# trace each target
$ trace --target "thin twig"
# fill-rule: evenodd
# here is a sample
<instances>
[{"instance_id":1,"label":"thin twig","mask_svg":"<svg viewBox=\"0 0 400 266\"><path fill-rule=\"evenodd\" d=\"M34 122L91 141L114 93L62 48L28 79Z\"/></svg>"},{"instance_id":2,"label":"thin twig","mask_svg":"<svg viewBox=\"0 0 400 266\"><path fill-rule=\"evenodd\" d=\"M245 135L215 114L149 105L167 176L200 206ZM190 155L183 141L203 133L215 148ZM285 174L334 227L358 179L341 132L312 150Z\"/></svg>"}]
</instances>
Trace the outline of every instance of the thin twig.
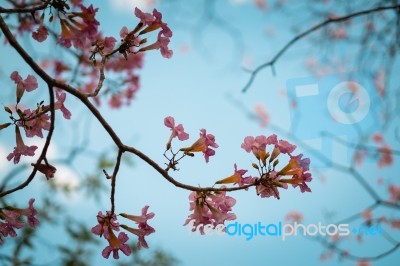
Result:
<instances>
[{"instance_id":1,"label":"thin twig","mask_svg":"<svg viewBox=\"0 0 400 266\"><path fill-rule=\"evenodd\" d=\"M400 8L400 4L395 5L378 7L371 9L365 10L352 13L341 17L333 18L328 19L316 25L301 33L293 38L285 45L281 48L278 52L271 60L260 65L250 72L250 77L246 84L242 90L243 93L247 91L250 87L258 73L262 70L267 67L271 67L274 72L274 66L277 61L290 47L303 38L317 30L326 26L329 24L334 23L342 22L358 16L361 16L381 11L396 9Z\"/></svg>"}]
</instances>

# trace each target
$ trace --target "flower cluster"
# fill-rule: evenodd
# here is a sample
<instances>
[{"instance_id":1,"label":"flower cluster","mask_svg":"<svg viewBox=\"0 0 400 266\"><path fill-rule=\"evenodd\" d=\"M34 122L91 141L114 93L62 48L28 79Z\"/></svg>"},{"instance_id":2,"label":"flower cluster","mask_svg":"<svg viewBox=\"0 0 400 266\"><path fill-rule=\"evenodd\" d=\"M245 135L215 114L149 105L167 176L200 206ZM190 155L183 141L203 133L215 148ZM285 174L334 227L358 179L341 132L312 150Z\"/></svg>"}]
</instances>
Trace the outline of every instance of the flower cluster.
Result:
<instances>
[{"instance_id":1,"label":"flower cluster","mask_svg":"<svg viewBox=\"0 0 400 266\"><path fill-rule=\"evenodd\" d=\"M191 146L182 148L176 153L173 152L171 148L172 139L177 138L181 141L187 140L189 138L189 134L185 132L182 124L175 125L175 121L173 117L169 116L164 119L164 125L172 130L171 134L169 139L166 145L166 151L170 150L172 154L172 158L168 158L164 152L164 156L170 161L167 170L172 169L177 170L176 166L181 159L186 156L193 157L195 152L202 152L205 159L206 163L208 163L210 157L215 155L215 150L212 148L218 148L218 145L215 140L215 136L212 134L207 134L206 129L200 129L200 136ZM183 155L177 159L178 152L183 152Z\"/></svg>"},{"instance_id":2,"label":"flower cluster","mask_svg":"<svg viewBox=\"0 0 400 266\"><path fill-rule=\"evenodd\" d=\"M25 92L31 92L38 88L38 83L36 79L33 75L28 75L24 80L17 71L11 73L10 78L16 85L16 106L5 107L5 111L9 113L12 121L15 126L16 145L13 151L6 156L9 161L13 160L14 164L18 164L20 162L21 156L34 156L38 146L26 146L25 144L20 131L20 127L24 129L27 138L38 137L43 138L43 130L48 131L50 130L50 117L47 113L51 110L49 105L43 105L43 101L37 104L36 109L22 108L18 105ZM70 119L72 113L65 107L66 93L56 89L56 101L54 105L55 110L59 109L62 112L65 119ZM47 179L53 177L56 170L55 166L51 166L45 159L46 164L37 165L37 170L45 174ZM4 129L13 124L11 123L8 123L0 125L0 130ZM18 114L18 118L14 117Z\"/></svg>"},{"instance_id":3,"label":"flower cluster","mask_svg":"<svg viewBox=\"0 0 400 266\"><path fill-rule=\"evenodd\" d=\"M299 187L302 192L312 192L306 183L310 182L312 178L309 172L310 159L304 158L302 154L294 155L292 154L297 147L284 140L278 140L276 135L274 134L267 137L262 135L255 137L249 136L245 138L243 144L240 146L247 152L252 152L257 159L259 164L252 164L259 172L260 177L256 179L256 193L262 197L268 197L273 196L278 199L280 198L278 188L288 189L288 184L290 184L294 187ZM285 154L289 157L289 162L280 170L276 169L279 163L278 155ZM271 146L271 150L267 152L267 146ZM289 176L292 178L284 178Z\"/></svg>"},{"instance_id":4,"label":"flower cluster","mask_svg":"<svg viewBox=\"0 0 400 266\"><path fill-rule=\"evenodd\" d=\"M147 213L149 206L142 207L142 214L138 216L121 213L120 216L135 222L138 226L138 228L133 228L123 224L120 225L116 217L115 213L113 214L108 210L105 215L100 212L98 213L97 218L98 224L91 229L92 233L101 237L103 237L108 241L109 245L104 248L101 255L105 258L109 258L112 251L114 259L119 259L119 255L118 252L121 251L128 256L131 254L131 250L128 244L125 243L130 239L127 234L123 232L119 232L118 238L114 232L118 232L120 229L120 227L137 236L138 237L138 241L137 245L140 250L141 247L148 248L148 245L144 237L149 235L155 232L154 228L147 224L147 220L154 218L154 213Z\"/></svg>"},{"instance_id":5,"label":"flower cluster","mask_svg":"<svg viewBox=\"0 0 400 266\"><path fill-rule=\"evenodd\" d=\"M174 52L168 48L169 43L172 36L172 32L166 23L162 21L162 14L155 8L152 13L145 13L136 7L134 12L136 17L140 19L140 21L134 29L130 31L128 29L126 26L122 27L120 31L120 36L122 39L122 43L118 51L126 58L128 53L137 53L146 51L151 50L160 50L162 56L166 58L171 58ZM153 43L149 45L143 46L147 42L147 38L141 39L144 34L154 31L160 29L158 33L157 40Z\"/></svg>"},{"instance_id":6,"label":"flower cluster","mask_svg":"<svg viewBox=\"0 0 400 266\"><path fill-rule=\"evenodd\" d=\"M35 217L37 214L37 210L33 206L35 199L29 199L29 204L28 208L24 209L8 206L0 209L0 246L4 241L2 237L9 237L7 236L16 237L17 235L15 229L19 229L24 228L25 224L22 220L23 215L27 217L27 223L31 228L35 228L39 223L38 219Z\"/></svg>"},{"instance_id":7,"label":"flower cluster","mask_svg":"<svg viewBox=\"0 0 400 266\"><path fill-rule=\"evenodd\" d=\"M214 227L220 224L224 224L226 220L236 220L236 215L230 211L232 211L232 207L236 204L236 200L232 197L226 195L226 192L193 192L189 195L190 205L189 210L194 212L189 215L184 224L185 225L189 224L190 222L194 220L193 228L197 228L201 224L204 226L209 224L214 226ZM204 227L200 227L200 233L204 235Z\"/></svg>"}]
</instances>

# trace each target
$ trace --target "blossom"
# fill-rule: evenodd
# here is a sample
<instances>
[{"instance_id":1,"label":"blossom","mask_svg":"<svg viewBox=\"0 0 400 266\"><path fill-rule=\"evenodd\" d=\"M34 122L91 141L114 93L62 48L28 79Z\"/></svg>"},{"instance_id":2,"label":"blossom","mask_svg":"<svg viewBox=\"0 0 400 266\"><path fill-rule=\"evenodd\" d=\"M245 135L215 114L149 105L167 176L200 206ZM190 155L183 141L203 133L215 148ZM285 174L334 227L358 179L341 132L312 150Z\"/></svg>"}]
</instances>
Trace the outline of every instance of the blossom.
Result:
<instances>
[{"instance_id":1,"label":"blossom","mask_svg":"<svg viewBox=\"0 0 400 266\"><path fill-rule=\"evenodd\" d=\"M358 260L357 262L357 266L372 266L371 262L368 260Z\"/></svg>"},{"instance_id":2,"label":"blossom","mask_svg":"<svg viewBox=\"0 0 400 266\"><path fill-rule=\"evenodd\" d=\"M23 125L25 130L26 136L27 137L32 137L37 136L41 138L43 138L42 128L44 130L50 131L50 116L46 114L42 114L38 116L36 110L35 112L31 112L31 110L27 109L25 110L24 111L24 118L25 118L23 123L19 123L18 125Z\"/></svg>"},{"instance_id":3,"label":"blossom","mask_svg":"<svg viewBox=\"0 0 400 266\"><path fill-rule=\"evenodd\" d=\"M110 238L110 232L115 231L119 231L119 224L116 218L115 212L112 216L110 211L107 211L105 215L103 215L101 211L99 211L97 217L98 224L91 229L91 232L96 235L98 235L101 237L104 235L105 240Z\"/></svg>"},{"instance_id":4,"label":"blossom","mask_svg":"<svg viewBox=\"0 0 400 266\"><path fill-rule=\"evenodd\" d=\"M126 233L122 232L119 233L118 238L111 232L109 240L109 246L108 246L102 251L102 255L103 257L108 259L112 251L113 253L113 258L115 259L119 259L119 256L118 251L121 250L124 254L128 256L131 254L131 250L129 246L125 243L129 240L129 238Z\"/></svg>"},{"instance_id":5,"label":"blossom","mask_svg":"<svg viewBox=\"0 0 400 266\"><path fill-rule=\"evenodd\" d=\"M152 14L143 12L136 7L135 10L135 16L139 18L141 22L141 25L138 25L137 30L141 29L144 25L147 27L138 34L141 35L161 28L160 32L159 32L157 37L157 41L143 48L139 49L139 51L144 51L156 49L160 49L162 56L166 58L171 58L174 52L168 48L169 43L172 36L172 32L166 23L162 22L162 14L155 9L154 9Z\"/></svg>"},{"instance_id":6,"label":"blossom","mask_svg":"<svg viewBox=\"0 0 400 266\"><path fill-rule=\"evenodd\" d=\"M56 97L57 101L55 104L55 110L59 110L58 109L63 113L63 117L66 119L70 119L71 117L71 112L65 107L64 103L66 99L66 93L61 91L56 91Z\"/></svg>"},{"instance_id":7,"label":"blossom","mask_svg":"<svg viewBox=\"0 0 400 266\"><path fill-rule=\"evenodd\" d=\"M232 208L236 203L236 200L232 197L226 195L226 192L222 191L213 193L211 192L193 192L189 195L190 205L189 210L194 212L189 215L184 224L186 225L194 221L192 229L194 231L198 225L202 224L203 225L212 224L214 227L219 224L223 224L227 220L236 220L236 215L231 212ZM204 235L204 227L200 228L200 233Z\"/></svg>"},{"instance_id":8,"label":"blossom","mask_svg":"<svg viewBox=\"0 0 400 266\"><path fill-rule=\"evenodd\" d=\"M104 52L108 53L112 51L114 48L117 41L114 37L105 37L103 44L104 46Z\"/></svg>"},{"instance_id":9,"label":"blossom","mask_svg":"<svg viewBox=\"0 0 400 266\"><path fill-rule=\"evenodd\" d=\"M361 216L366 220L364 221L370 222L372 219L373 218L372 211L371 209L366 209L368 210L364 210L361 214Z\"/></svg>"},{"instance_id":10,"label":"blossom","mask_svg":"<svg viewBox=\"0 0 400 266\"><path fill-rule=\"evenodd\" d=\"M383 144L382 147L379 148L379 152L380 158L379 156L378 166L381 167L390 166L393 162L393 152L390 146L386 144Z\"/></svg>"},{"instance_id":11,"label":"blossom","mask_svg":"<svg viewBox=\"0 0 400 266\"><path fill-rule=\"evenodd\" d=\"M262 127L266 127L268 124L270 119L268 113L266 111L264 106L260 104L258 104L255 106L255 110L257 117L260 121L260 126Z\"/></svg>"},{"instance_id":12,"label":"blossom","mask_svg":"<svg viewBox=\"0 0 400 266\"><path fill-rule=\"evenodd\" d=\"M14 151L7 156L7 160L10 161L13 159L14 164L18 164L20 160L21 156L34 156L35 154L35 150L39 147L35 146L26 146L24 143L21 135L18 126L16 126L16 147L14 147Z\"/></svg>"},{"instance_id":13,"label":"blossom","mask_svg":"<svg viewBox=\"0 0 400 266\"><path fill-rule=\"evenodd\" d=\"M38 86L38 84L36 78L32 75L28 75L26 79L24 81L23 78L19 75L18 71L14 71L10 76L11 80L13 80L16 85L17 83L17 102L19 102L25 91L29 91L28 92L35 90Z\"/></svg>"},{"instance_id":14,"label":"blossom","mask_svg":"<svg viewBox=\"0 0 400 266\"><path fill-rule=\"evenodd\" d=\"M155 229L149 225L147 224L148 220L152 219L155 215L153 212L149 213L147 213L149 206L147 205L142 208L142 212L140 216L132 215L124 213L119 214L125 218L135 222L138 226L138 228L133 228L123 224L122 223L121 227L130 232L134 234L138 237L138 241L137 246L139 249L143 247L144 248L148 248L148 245L144 237L149 235L155 232Z\"/></svg>"},{"instance_id":15,"label":"blossom","mask_svg":"<svg viewBox=\"0 0 400 266\"><path fill-rule=\"evenodd\" d=\"M29 201L29 207L26 209L21 210L21 214L25 215L27 217L29 226L32 228L35 228L39 223L40 222L36 219L35 215L37 215L37 211L33 206L33 204L35 200L36 199L32 198Z\"/></svg>"},{"instance_id":16,"label":"blossom","mask_svg":"<svg viewBox=\"0 0 400 266\"><path fill-rule=\"evenodd\" d=\"M215 184L223 184L232 183L240 185L238 186L243 186L245 185L254 183L254 178L250 177L252 176L244 177L244 176L247 172L247 170L242 169L238 170L237 167L236 162L234 165L234 173L230 176L216 182Z\"/></svg>"},{"instance_id":17,"label":"blossom","mask_svg":"<svg viewBox=\"0 0 400 266\"><path fill-rule=\"evenodd\" d=\"M209 157L215 155L215 150L209 147L218 148L218 144L216 144L215 140L215 136L212 134L207 134L205 129L201 129L200 132L200 136L198 140L189 147L180 149L182 152L183 150L185 154L189 155L193 153L194 152L203 152L203 154L207 163L209 162Z\"/></svg>"},{"instance_id":18,"label":"blossom","mask_svg":"<svg viewBox=\"0 0 400 266\"><path fill-rule=\"evenodd\" d=\"M39 42L42 42L46 40L48 36L48 32L47 28L43 25L41 24L34 33L33 31L32 34L33 39L34 39Z\"/></svg>"},{"instance_id":19,"label":"blossom","mask_svg":"<svg viewBox=\"0 0 400 266\"><path fill-rule=\"evenodd\" d=\"M100 23L96 20L95 16L99 8L94 8L93 5L86 7L81 4L77 6L81 9L81 12L72 12L70 15L69 13L67 18L60 18L61 32L60 37L58 43L62 45L67 48L71 48L71 45L78 49L82 49L85 47L86 43L95 41L98 34L98 27Z\"/></svg>"},{"instance_id":20,"label":"blossom","mask_svg":"<svg viewBox=\"0 0 400 266\"><path fill-rule=\"evenodd\" d=\"M155 229L149 225L147 223L148 220L152 219L155 215L153 212L149 213L147 213L149 206L147 205L142 208L142 212L141 216L130 215L128 214L122 213L120 214L121 216L137 223L139 228L144 230L146 234L147 235L148 235L155 232Z\"/></svg>"},{"instance_id":21,"label":"blossom","mask_svg":"<svg viewBox=\"0 0 400 266\"><path fill-rule=\"evenodd\" d=\"M167 143L167 150L170 148L171 142L173 138L178 137L179 140L183 141L188 139L189 137L189 136L184 130L184 128L182 124L177 124L179 125L175 126L175 121L173 117L169 116L164 119L164 125L169 128L170 128L172 132L170 137Z\"/></svg>"},{"instance_id":22,"label":"blossom","mask_svg":"<svg viewBox=\"0 0 400 266\"><path fill-rule=\"evenodd\" d=\"M299 223L303 221L303 215L299 212L295 211L291 211L285 215L285 221L290 221L297 222Z\"/></svg>"},{"instance_id":23,"label":"blossom","mask_svg":"<svg viewBox=\"0 0 400 266\"><path fill-rule=\"evenodd\" d=\"M390 195L390 200L391 202L395 202L400 201L400 185L396 185L390 184L388 188L388 191Z\"/></svg>"},{"instance_id":24,"label":"blossom","mask_svg":"<svg viewBox=\"0 0 400 266\"><path fill-rule=\"evenodd\" d=\"M39 223L38 219L34 216L37 215L37 210L33 206L34 200L36 199L32 198L29 200L29 204L28 208L24 209L9 206L5 208L0 208L0 220L2 220L5 222L0 222L0 246L4 242L1 236L6 237L10 236L13 237L17 236L15 229L19 229L23 228L25 224L20 217L26 216L28 225L32 228L35 228Z\"/></svg>"},{"instance_id":25,"label":"blossom","mask_svg":"<svg viewBox=\"0 0 400 266\"><path fill-rule=\"evenodd\" d=\"M288 185L285 183L279 180L283 177L280 175L275 171L271 171L270 173L266 174L265 174L261 177L259 185L256 186L256 194L263 198L274 196L275 198L280 199L280 197L279 192L277 188L280 187L284 189L288 189Z\"/></svg>"}]
</instances>

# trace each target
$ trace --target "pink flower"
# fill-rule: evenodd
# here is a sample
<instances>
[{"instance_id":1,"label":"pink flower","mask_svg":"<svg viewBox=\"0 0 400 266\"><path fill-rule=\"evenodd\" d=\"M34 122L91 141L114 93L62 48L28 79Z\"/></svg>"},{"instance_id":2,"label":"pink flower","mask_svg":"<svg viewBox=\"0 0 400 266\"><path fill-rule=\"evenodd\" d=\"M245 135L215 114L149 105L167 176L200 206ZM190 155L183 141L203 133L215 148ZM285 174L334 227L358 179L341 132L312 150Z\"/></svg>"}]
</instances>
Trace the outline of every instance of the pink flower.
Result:
<instances>
[{"instance_id":1,"label":"pink flower","mask_svg":"<svg viewBox=\"0 0 400 266\"><path fill-rule=\"evenodd\" d=\"M237 167L236 162L234 165L234 173L230 176L216 182L215 184L226 184L230 183L237 184L240 186L244 186L245 185L254 183L255 179L250 176L246 177L243 176L246 174L247 170L242 169L238 170ZM248 189L249 188L245 189L248 190Z\"/></svg>"},{"instance_id":2,"label":"pink flower","mask_svg":"<svg viewBox=\"0 0 400 266\"><path fill-rule=\"evenodd\" d=\"M372 220L373 216L372 215L372 210L370 209L366 209L368 210L364 210L361 214L361 215L367 222Z\"/></svg>"},{"instance_id":3,"label":"pink flower","mask_svg":"<svg viewBox=\"0 0 400 266\"><path fill-rule=\"evenodd\" d=\"M262 127L266 127L268 124L270 119L268 113L266 111L264 106L260 104L257 104L255 107L255 111L257 116L260 121L261 128Z\"/></svg>"},{"instance_id":4,"label":"pink flower","mask_svg":"<svg viewBox=\"0 0 400 266\"><path fill-rule=\"evenodd\" d=\"M37 211L33 206L33 204L35 200L36 199L32 198L29 201L29 207L26 209L22 210L22 214L26 216L28 219L28 223L31 228L35 228L39 223L40 222L36 219L35 215L37 215Z\"/></svg>"},{"instance_id":5,"label":"pink flower","mask_svg":"<svg viewBox=\"0 0 400 266\"><path fill-rule=\"evenodd\" d=\"M63 113L63 117L66 119L70 119L71 117L71 112L65 107L64 103L66 99L66 93L61 91L56 91L56 97L57 101L55 104L55 110L59 110L58 109Z\"/></svg>"},{"instance_id":6,"label":"pink flower","mask_svg":"<svg viewBox=\"0 0 400 266\"><path fill-rule=\"evenodd\" d=\"M136 7L134 12L136 17L138 17L144 25L150 25L155 21L156 17L149 13L145 13L140 10L140 9ZM153 12L157 12L155 8Z\"/></svg>"},{"instance_id":7,"label":"pink flower","mask_svg":"<svg viewBox=\"0 0 400 266\"><path fill-rule=\"evenodd\" d=\"M13 159L14 164L18 164L20 160L21 156L34 156L35 154L35 150L39 147L35 146L26 146L24 143L21 135L18 126L16 126L16 147L14 147L14 151L7 156L7 160L9 161Z\"/></svg>"},{"instance_id":8,"label":"pink flower","mask_svg":"<svg viewBox=\"0 0 400 266\"><path fill-rule=\"evenodd\" d=\"M258 155L260 151L265 151L267 145L276 145L278 144L277 135L273 134L267 137L263 135L258 136L254 138L255 137L249 136L245 137L243 144L240 146L247 152L252 152L256 155Z\"/></svg>"},{"instance_id":9,"label":"pink flower","mask_svg":"<svg viewBox=\"0 0 400 266\"><path fill-rule=\"evenodd\" d=\"M282 176L277 174L275 171L272 171L267 175L262 176L260 180L260 184L256 186L256 193L262 198L274 196L275 198L280 199L280 197L279 192L277 188L280 187L284 189L285 189L289 188L287 184L280 181L280 180Z\"/></svg>"},{"instance_id":10,"label":"pink flower","mask_svg":"<svg viewBox=\"0 0 400 266\"><path fill-rule=\"evenodd\" d=\"M111 212L109 211L106 212L106 215L103 215L101 211L99 211L97 217L98 224L91 229L91 232L96 235L98 235L101 237L104 235L105 240L110 238L110 232L115 231L119 231L119 224L116 218L115 212L111 217Z\"/></svg>"},{"instance_id":11,"label":"pink flower","mask_svg":"<svg viewBox=\"0 0 400 266\"><path fill-rule=\"evenodd\" d=\"M386 144L383 144L381 148L379 148L379 152L380 158L379 156L378 166L380 167L391 166L389 165L393 164L393 154L392 150L390 146Z\"/></svg>"},{"instance_id":12,"label":"pink flower","mask_svg":"<svg viewBox=\"0 0 400 266\"><path fill-rule=\"evenodd\" d=\"M385 86L386 76L385 71L384 69L380 69L376 74L374 80L375 86L377 91L380 96L381 94L381 96L385 94Z\"/></svg>"},{"instance_id":13,"label":"pink flower","mask_svg":"<svg viewBox=\"0 0 400 266\"><path fill-rule=\"evenodd\" d=\"M120 232L117 239L113 233L110 234L109 245L102 251L102 255L103 257L108 259L112 251L113 253L113 258L115 259L119 259L119 256L118 251L121 250L124 254L128 256L131 254L131 250L129 246L125 244L129 239L129 238L126 233L122 232Z\"/></svg>"},{"instance_id":14,"label":"pink flower","mask_svg":"<svg viewBox=\"0 0 400 266\"><path fill-rule=\"evenodd\" d=\"M212 134L207 134L205 129L201 129L200 132L200 138L194 143L189 147L180 149L180 150L185 152L185 154L191 154L194 152L203 152L203 154L207 163L209 162L209 157L215 155L215 150L211 149L210 147L216 148L220 147L216 144L215 140L215 136Z\"/></svg>"},{"instance_id":15,"label":"pink flower","mask_svg":"<svg viewBox=\"0 0 400 266\"><path fill-rule=\"evenodd\" d=\"M71 45L78 49L82 49L89 43L95 41L98 35L98 30L99 22L94 18L99 8L94 8L93 5L86 7L81 4L77 6L81 9L81 12L73 12L66 17L60 19L61 31L60 38L57 42L67 48L71 48Z\"/></svg>"},{"instance_id":16,"label":"pink flower","mask_svg":"<svg viewBox=\"0 0 400 266\"><path fill-rule=\"evenodd\" d=\"M10 226L13 228L19 229L24 227L25 224L24 223L21 219L20 221L21 214L19 211L15 210L3 210L3 216L5 220L8 224Z\"/></svg>"},{"instance_id":17,"label":"pink flower","mask_svg":"<svg viewBox=\"0 0 400 266\"><path fill-rule=\"evenodd\" d=\"M279 149L281 153L289 154L293 152L296 148L296 146L291 144L288 142L284 140L279 140L279 144L278 142L277 146Z\"/></svg>"},{"instance_id":18,"label":"pink flower","mask_svg":"<svg viewBox=\"0 0 400 266\"><path fill-rule=\"evenodd\" d=\"M333 28L335 29L331 29L329 33L331 38L334 39L338 40L340 39L344 39L348 37L348 34L345 28Z\"/></svg>"},{"instance_id":19,"label":"pink flower","mask_svg":"<svg viewBox=\"0 0 400 266\"><path fill-rule=\"evenodd\" d=\"M119 35L120 33L120 37L124 39L125 38L128 36L129 32L128 28L125 26L124 25L121 29Z\"/></svg>"},{"instance_id":20,"label":"pink flower","mask_svg":"<svg viewBox=\"0 0 400 266\"><path fill-rule=\"evenodd\" d=\"M294 211L290 211L292 212L287 213L285 217L285 221L299 222L297 223L299 223L303 221L303 216L300 212Z\"/></svg>"},{"instance_id":21,"label":"pink flower","mask_svg":"<svg viewBox=\"0 0 400 266\"><path fill-rule=\"evenodd\" d=\"M138 224L139 229L141 229L144 231L145 235L148 235L155 232L155 229L149 225L147 223L148 220L153 218L155 215L153 212L149 213L147 213L147 211L149 207L147 204L146 206L142 208L142 215L140 216L130 215L123 213L119 214L123 217L135 222L137 224Z\"/></svg>"},{"instance_id":22,"label":"pink flower","mask_svg":"<svg viewBox=\"0 0 400 266\"><path fill-rule=\"evenodd\" d=\"M34 39L39 42L42 42L46 40L48 36L48 32L47 28L43 25L41 24L34 33L33 31L32 34L33 39Z\"/></svg>"},{"instance_id":23,"label":"pink flower","mask_svg":"<svg viewBox=\"0 0 400 266\"><path fill-rule=\"evenodd\" d=\"M203 225L212 224L214 227L219 224L223 224L227 220L236 220L236 215L231 212L232 208L236 203L235 199L231 197L226 195L226 192L213 193L209 192L193 192L189 195L190 205L189 210L194 212L189 215L184 224L185 226L193 221L192 231L195 231L198 225L202 224ZM200 233L204 235L204 227L200 228Z\"/></svg>"},{"instance_id":24,"label":"pink flower","mask_svg":"<svg viewBox=\"0 0 400 266\"><path fill-rule=\"evenodd\" d=\"M17 89L19 89L25 91L25 90L29 92L35 90L38 86L38 84L36 78L32 75L28 75L26 79L24 81L17 71L14 71L10 76L11 80L13 80L16 85L17 83Z\"/></svg>"},{"instance_id":25,"label":"pink flower","mask_svg":"<svg viewBox=\"0 0 400 266\"><path fill-rule=\"evenodd\" d=\"M139 51L145 51L155 49L159 49L163 57L167 58L171 58L174 52L168 48L169 43L172 36L172 32L166 23L162 22L162 14L155 9L154 9L152 14L143 12L139 9L135 7L135 15L140 19L142 24L147 27L138 34L140 35L162 28L158 34L157 41L154 43L140 49Z\"/></svg>"},{"instance_id":26,"label":"pink flower","mask_svg":"<svg viewBox=\"0 0 400 266\"><path fill-rule=\"evenodd\" d=\"M173 117L169 116L164 119L164 125L169 128L170 128L172 132L170 137L167 143L167 150L170 148L171 142L173 138L178 137L179 140L183 141L188 139L189 137L189 136L184 130L184 128L182 124L175 126L175 122Z\"/></svg>"},{"instance_id":27,"label":"pink flower","mask_svg":"<svg viewBox=\"0 0 400 266\"><path fill-rule=\"evenodd\" d=\"M400 201L400 185L395 185L391 184L390 186L389 184L388 191L390 195L390 199L388 199L392 202L396 202Z\"/></svg>"},{"instance_id":28,"label":"pink flower","mask_svg":"<svg viewBox=\"0 0 400 266\"><path fill-rule=\"evenodd\" d=\"M170 43L170 38L164 37L159 34L158 38L158 42L157 40L160 50L160 51L163 57L168 58L168 59L172 57L173 53L173 51L168 48L168 44Z\"/></svg>"},{"instance_id":29,"label":"pink flower","mask_svg":"<svg viewBox=\"0 0 400 266\"><path fill-rule=\"evenodd\" d=\"M123 103L123 94L121 93L115 93L117 94L113 94L111 98L109 99L108 104L111 107L109 108L117 109L121 107L122 107Z\"/></svg>"},{"instance_id":30,"label":"pink flower","mask_svg":"<svg viewBox=\"0 0 400 266\"><path fill-rule=\"evenodd\" d=\"M50 116L46 114L43 114L39 116L37 116L36 112L32 112L28 109L27 109L25 110L24 111L24 115L25 121L22 123L17 124L20 126L24 126L26 137L32 137L37 136L41 138L43 138L42 128L44 130L45 130L49 131L51 123L49 122Z\"/></svg>"},{"instance_id":31,"label":"pink flower","mask_svg":"<svg viewBox=\"0 0 400 266\"><path fill-rule=\"evenodd\" d=\"M109 53L113 50L117 41L114 37L105 37L104 41L103 45L104 43L104 52Z\"/></svg>"},{"instance_id":32,"label":"pink flower","mask_svg":"<svg viewBox=\"0 0 400 266\"><path fill-rule=\"evenodd\" d=\"M372 263L368 260L358 260L357 262L357 266L372 266Z\"/></svg>"},{"instance_id":33,"label":"pink flower","mask_svg":"<svg viewBox=\"0 0 400 266\"><path fill-rule=\"evenodd\" d=\"M24 223L21 219L21 216L26 216L28 221L28 225L33 228L34 228L40 223L35 216L37 214L37 210L33 206L34 200L33 198L29 200L29 207L26 209L22 209L9 206L5 209L0 208L0 219L6 222L0 222L0 245L3 243L3 239L1 237L7 237L9 236L13 237L17 236L15 229L20 229L24 227Z\"/></svg>"}]
</instances>

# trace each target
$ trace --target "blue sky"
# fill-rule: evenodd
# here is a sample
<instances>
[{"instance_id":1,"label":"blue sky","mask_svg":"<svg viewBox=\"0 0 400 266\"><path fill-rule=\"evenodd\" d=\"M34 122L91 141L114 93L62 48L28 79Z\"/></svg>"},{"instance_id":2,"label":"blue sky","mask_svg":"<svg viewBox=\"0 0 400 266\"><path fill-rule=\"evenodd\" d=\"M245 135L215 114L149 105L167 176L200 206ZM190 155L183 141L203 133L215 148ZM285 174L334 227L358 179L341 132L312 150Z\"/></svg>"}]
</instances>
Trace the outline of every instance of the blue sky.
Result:
<instances>
[{"instance_id":1,"label":"blue sky","mask_svg":"<svg viewBox=\"0 0 400 266\"><path fill-rule=\"evenodd\" d=\"M141 150L162 165L165 161L162 154L170 132L163 124L164 117L172 115L178 123L182 123L192 138L185 145L196 139L200 128L205 128L216 136L216 141L220 147L206 166L201 156L182 162L181 170L174 175L179 181L193 185L209 186L217 180L232 174L234 162L241 168L251 169L252 158L239 147L245 136L278 133L274 127L261 128L257 122L249 120L245 113L228 99L236 99L253 112L255 104L262 104L270 115L271 123L289 133L294 122L290 112L289 99L283 95L288 80L311 76L303 65L312 50L318 56L325 57L305 40L288 51L276 64L277 76L273 76L269 70L260 73L248 93L242 95L241 90L249 75L242 69L243 61L250 62L253 67L269 59L293 36L286 16L281 13L274 14L257 9L250 1L216 1L217 19L209 21L201 19L199 2L191 1L180 4L161 1L158 7L174 33L171 43L174 54L172 59L166 60L157 52L146 53L145 66L141 73L141 88L131 106L117 111L108 109L104 104L100 111L125 143ZM183 265L287 265L320 265L319 257L324 248L316 242L299 237L290 238L286 241L271 237L256 237L248 242L242 237L213 237L189 236L183 224L189 212L188 192L175 187L162 178L148 165L133 157L134 168L122 167L118 179L116 199L116 212L137 213L147 204L156 215L151 224L156 228L156 233L148 237L149 247L159 247L169 252L181 261ZM374 202L350 176L328 168L312 170L315 178L311 185L312 193L301 194L298 190L290 189L281 193L281 200L258 198L254 191L231 193L238 200L234 209L238 223L276 223L283 220L285 214L293 210L299 210L305 217L304 223L334 222L354 213ZM60 155L85 134L89 134L91 150L103 151L113 144L97 121L91 121L89 133L83 126L70 128L88 117L87 111L71 96L66 104L72 108L72 121L66 121L59 117L53 149L53 157ZM109 1L102 1L98 17L105 34L117 36L122 26L134 26L137 21L133 14L134 0L127 3L133 8L118 8ZM109 193L105 192L100 202L86 201L84 195L77 194L70 198L60 197L70 208L71 213L75 213L91 226L95 225L97 212L109 209ZM92 171L93 160L85 157L74 163L73 167L60 172L59 179L79 185L79 175ZM1 87L9 88L11 84L7 79L10 71L17 68L27 75L31 70L24 69L21 61L11 49L1 46L1 50L10 64L2 66ZM372 255L388 245L376 238L360 245L352 241L347 245L363 254ZM37 178L29 188L15 194L14 199L24 203L34 193L44 193L41 188L44 181ZM369 163L362 171L367 181L375 185L377 175L394 176L393 170L382 171ZM7 154L13 145L13 139L2 132L0 155ZM393 265L399 258L398 252L373 265ZM346 163L343 157L348 151L337 145L334 160ZM339 262L336 258L323 265L356 265L351 261ZM11 164L0 158L0 169L11 170ZM101 258L99 247L96 265L108 265L108 261ZM335 211L335 217L327 221L325 213ZM292 18L300 22L304 20L300 12ZM319 171L324 171L327 181L320 179ZM384 196L386 189L382 187L377 190ZM231 34L231 27L242 34ZM182 52L182 47L189 47L188 52ZM116 152L110 148L110 158ZM43 53L52 46L36 52ZM2 90L2 99L6 99ZM327 128L333 132L336 128Z\"/></svg>"}]
</instances>

